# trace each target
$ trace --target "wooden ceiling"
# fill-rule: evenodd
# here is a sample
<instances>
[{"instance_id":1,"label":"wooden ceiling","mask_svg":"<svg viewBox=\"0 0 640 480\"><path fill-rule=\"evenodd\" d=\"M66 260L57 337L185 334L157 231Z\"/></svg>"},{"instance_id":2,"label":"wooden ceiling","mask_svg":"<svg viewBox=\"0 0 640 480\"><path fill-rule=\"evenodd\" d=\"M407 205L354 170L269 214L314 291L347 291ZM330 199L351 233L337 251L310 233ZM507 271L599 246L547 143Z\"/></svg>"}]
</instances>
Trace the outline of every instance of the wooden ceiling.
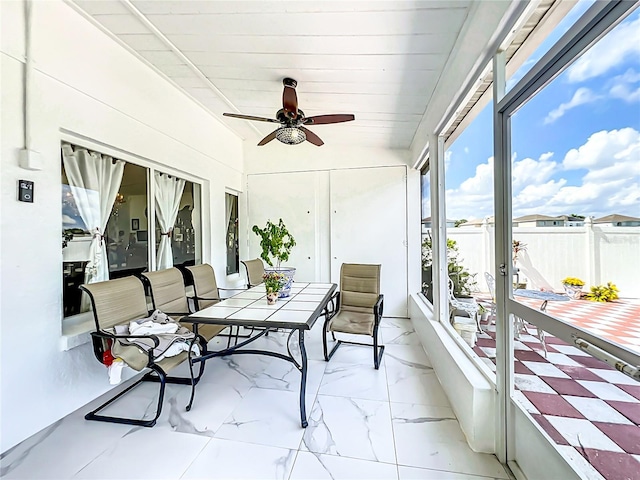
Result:
<instances>
[{"instance_id":1,"label":"wooden ceiling","mask_svg":"<svg viewBox=\"0 0 640 480\"><path fill-rule=\"evenodd\" d=\"M116 1L74 0L76 5L111 34L194 98L241 137L254 144L274 129L274 125L222 117L223 111L272 117L281 106L283 77L296 78L299 106L307 116L336 113L354 113L357 121L342 124L311 127L326 143L408 149L438 82L466 23L471 21L472 2L467 0L429 1Z\"/></svg>"}]
</instances>

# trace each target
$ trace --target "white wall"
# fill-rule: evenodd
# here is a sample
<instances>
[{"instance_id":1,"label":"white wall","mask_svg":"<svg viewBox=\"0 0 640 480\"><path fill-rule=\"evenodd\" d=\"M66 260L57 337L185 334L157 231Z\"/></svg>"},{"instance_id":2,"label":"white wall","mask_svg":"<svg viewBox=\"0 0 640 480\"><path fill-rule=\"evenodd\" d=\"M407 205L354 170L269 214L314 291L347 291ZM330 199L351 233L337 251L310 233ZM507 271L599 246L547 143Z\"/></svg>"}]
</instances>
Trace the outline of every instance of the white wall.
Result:
<instances>
[{"instance_id":1,"label":"white wall","mask_svg":"<svg viewBox=\"0 0 640 480\"><path fill-rule=\"evenodd\" d=\"M274 174L292 172L325 172L333 170L367 168L385 166L406 166L410 156L408 150L399 150L354 146L332 145L330 137L324 136L325 145L317 147L307 142L294 146L290 146L274 141L263 147L245 145L245 171L247 175L269 173ZM408 292L416 292L420 291L420 268L412 269L411 265L420 265L420 176L418 171L409 170L407 175L406 202L407 227L408 255ZM240 230L240 258L249 258L248 240L254 235L250 230L251 225L243 225ZM329 238L330 220L324 217L318 222L319 234L322 238ZM241 196L240 205L244 218L248 218L247 196ZM326 271L326 267L318 266L319 278L329 278L330 272ZM313 130L322 137L322 125ZM329 188L329 182L322 182L318 188ZM326 244L319 253L323 254L328 253ZM329 192L323 192L322 198L329 198ZM357 216L358 212L353 211L353 215Z\"/></svg>"},{"instance_id":2,"label":"white wall","mask_svg":"<svg viewBox=\"0 0 640 480\"><path fill-rule=\"evenodd\" d=\"M452 337L439 322L434 320L433 315L424 302L414 294L409 297L409 310L412 323L424 349L431 360L432 365L440 383L447 396L469 445L475 452L495 453L496 432L495 427L495 417L497 396L495 387L457 345Z\"/></svg>"},{"instance_id":3,"label":"white wall","mask_svg":"<svg viewBox=\"0 0 640 480\"><path fill-rule=\"evenodd\" d=\"M23 88L24 26L22 2L2 2L1 7L1 184L0 235L1 293L0 320L1 452L109 390L105 368L95 360L88 344L66 351L60 351L62 306L61 193L60 141L63 136L123 150L146 166L155 165L202 180L203 188L204 260L212 263L223 285L225 260L224 189L243 190L243 154L241 140L210 115L61 1L33 2L34 28L33 148L41 153L44 165L42 171L27 171L18 167L18 152L23 146ZM16 202L16 188L18 179L33 180L35 184L33 204Z\"/></svg>"},{"instance_id":4,"label":"white wall","mask_svg":"<svg viewBox=\"0 0 640 480\"><path fill-rule=\"evenodd\" d=\"M640 269L640 227L603 227L589 224L582 227L513 227L513 238L523 242L527 247L527 253L533 265L556 290L562 291L562 279L569 276L579 278L585 281L585 291L589 290L590 286L604 284L611 281L620 289L619 297L640 298L640 282L638 282ZM493 272L494 266L493 257L494 231L493 226L452 228L447 230L447 237L457 242L462 263L472 273L476 273L477 286L482 291L488 291L484 278L484 271Z\"/></svg>"}]
</instances>

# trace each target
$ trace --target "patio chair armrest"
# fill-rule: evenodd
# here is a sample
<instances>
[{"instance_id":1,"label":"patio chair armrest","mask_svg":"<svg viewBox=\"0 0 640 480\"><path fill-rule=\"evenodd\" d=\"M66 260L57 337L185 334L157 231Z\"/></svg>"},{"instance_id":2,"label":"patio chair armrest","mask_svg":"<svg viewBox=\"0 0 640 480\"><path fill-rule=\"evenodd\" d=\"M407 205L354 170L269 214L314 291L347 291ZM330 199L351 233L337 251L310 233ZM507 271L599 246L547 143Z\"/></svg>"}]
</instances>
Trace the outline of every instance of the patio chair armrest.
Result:
<instances>
[{"instance_id":1,"label":"patio chair armrest","mask_svg":"<svg viewBox=\"0 0 640 480\"><path fill-rule=\"evenodd\" d=\"M109 339L113 341L120 339L151 339L155 345L146 352L148 356L148 365L152 365L154 361L153 353L155 348L159 346L160 342L157 336L152 334L150 335L116 334L104 331L105 330L100 330L93 332L91 332L94 354L96 358L99 362L104 364L103 355L107 349L102 340ZM109 349L113 347L110 345Z\"/></svg>"},{"instance_id":2,"label":"patio chair armrest","mask_svg":"<svg viewBox=\"0 0 640 480\"><path fill-rule=\"evenodd\" d=\"M222 299L218 297L206 297L194 295L193 297L189 297L189 298L197 300L216 300L221 301Z\"/></svg>"},{"instance_id":3,"label":"patio chair armrest","mask_svg":"<svg viewBox=\"0 0 640 480\"><path fill-rule=\"evenodd\" d=\"M340 306L340 291L336 291L331 297L327 303L327 318L331 318L336 315L339 310Z\"/></svg>"},{"instance_id":4,"label":"patio chair armrest","mask_svg":"<svg viewBox=\"0 0 640 480\"><path fill-rule=\"evenodd\" d=\"M380 294L373 308L373 312L376 318L376 322L379 322L382 317L383 311L383 305L384 295Z\"/></svg>"}]
</instances>

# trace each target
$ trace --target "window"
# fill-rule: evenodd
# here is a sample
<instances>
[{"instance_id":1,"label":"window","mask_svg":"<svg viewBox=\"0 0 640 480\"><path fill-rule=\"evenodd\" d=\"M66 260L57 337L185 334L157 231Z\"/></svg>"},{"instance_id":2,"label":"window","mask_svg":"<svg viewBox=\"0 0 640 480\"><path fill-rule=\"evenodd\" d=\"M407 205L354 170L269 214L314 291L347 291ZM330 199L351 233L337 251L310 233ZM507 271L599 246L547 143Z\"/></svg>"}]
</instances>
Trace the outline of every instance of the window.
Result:
<instances>
[{"instance_id":1,"label":"window","mask_svg":"<svg viewBox=\"0 0 640 480\"><path fill-rule=\"evenodd\" d=\"M637 36L640 14L633 2L595 2L585 16L536 67L532 76L498 104L497 122L505 145L496 155L503 160L498 163L511 177L500 210L515 215L539 215L585 219L582 227L537 229L514 227L501 233L504 255L511 249L513 279L501 277L507 332L513 332L519 341L497 343L499 359L502 347L513 348L502 357L515 359L512 365L497 365L505 384L498 387L507 398L507 450L518 452L514 445L525 444L523 422L512 412L528 411L542 430L555 429L550 437L558 443L568 464L582 477L599 478L632 477L639 469L632 450L623 445L617 434L624 424L637 435L639 422L623 413L638 410L638 396L618 395L615 401L599 392L623 391L634 381L626 377L640 361L638 343L629 336L635 320L625 313L639 302L637 245L640 231L620 233L607 225L614 217L636 215L640 190L637 183L640 119L638 112L639 61ZM603 432L600 443L587 445L579 431ZM601 420L609 413L620 414L614 429ZM586 388L579 393L565 389L568 383ZM577 412L567 415L563 402ZM586 381L583 372L598 373ZM601 461L615 456L615 463ZM578 292L584 286L586 297Z\"/></svg>"},{"instance_id":2,"label":"window","mask_svg":"<svg viewBox=\"0 0 640 480\"><path fill-rule=\"evenodd\" d=\"M200 224L200 213L199 202L195 202L199 195L199 185L181 178L155 171L154 176L156 184L156 229L155 236L157 253L156 262L156 270L173 267L193 266L200 257L200 245L199 232L193 227Z\"/></svg>"},{"instance_id":3,"label":"window","mask_svg":"<svg viewBox=\"0 0 640 480\"><path fill-rule=\"evenodd\" d=\"M431 214L430 197L430 180L429 163L428 161L421 171L421 234L422 244L421 267L422 276L421 277L421 290L428 300L433 303L432 274Z\"/></svg>"},{"instance_id":4,"label":"window","mask_svg":"<svg viewBox=\"0 0 640 480\"><path fill-rule=\"evenodd\" d=\"M489 323L492 306L491 278L495 278L494 269L494 217L492 105L488 104L445 150L446 237L447 263L448 278L442 279L442 288L450 291L451 316L454 329L470 347L476 346L477 320L482 321L482 327Z\"/></svg>"},{"instance_id":5,"label":"window","mask_svg":"<svg viewBox=\"0 0 640 480\"><path fill-rule=\"evenodd\" d=\"M226 232L226 253L227 263L226 271L227 275L239 273L239 250L238 227L238 196L230 193L225 193L225 205L226 223L227 227Z\"/></svg>"},{"instance_id":6,"label":"window","mask_svg":"<svg viewBox=\"0 0 640 480\"><path fill-rule=\"evenodd\" d=\"M78 288L81 284L107 280L140 273L150 269L150 259L156 258L156 269L193 264L201 261L200 185L165 174L79 146L62 143L62 190L63 316L68 317L90 310L88 298ZM162 204L157 202L150 208L150 189L148 178L155 178L156 198L162 190ZM155 212L155 218L150 216L150 212ZM176 188L167 194L175 184ZM170 227L160 228L168 223Z\"/></svg>"},{"instance_id":7,"label":"window","mask_svg":"<svg viewBox=\"0 0 640 480\"><path fill-rule=\"evenodd\" d=\"M145 237L148 227L148 221L146 168L126 162L121 184L116 196L107 225L105 239L109 264L109 278L117 278L141 272L148 269L148 245Z\"/></svg>"}]
</instances>

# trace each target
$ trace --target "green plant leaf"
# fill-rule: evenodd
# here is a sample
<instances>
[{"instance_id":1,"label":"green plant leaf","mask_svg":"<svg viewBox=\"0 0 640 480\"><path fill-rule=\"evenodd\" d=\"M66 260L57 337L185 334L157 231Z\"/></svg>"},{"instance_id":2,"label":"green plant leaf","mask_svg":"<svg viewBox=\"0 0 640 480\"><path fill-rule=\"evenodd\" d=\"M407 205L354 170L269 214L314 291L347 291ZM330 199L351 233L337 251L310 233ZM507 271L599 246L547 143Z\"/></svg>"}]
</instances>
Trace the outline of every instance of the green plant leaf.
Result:
<instances>
[{"instance_id":1,"label":"green plant leaf","mask_svg":"<svg viewBox=\"0 0 640 480\"><path fill-rule=\"evenodd\" d=\"M251 230L261 238L260 243L262 250L260 257L270 266L274 266L274 260L276 263L276 267L280 267L281 262L288 261L291 250L296 244L295 240L286 227L281 217L277 225L268 220L264 228L260 228L255 224Z\"/></svg>"}]
</instances>

